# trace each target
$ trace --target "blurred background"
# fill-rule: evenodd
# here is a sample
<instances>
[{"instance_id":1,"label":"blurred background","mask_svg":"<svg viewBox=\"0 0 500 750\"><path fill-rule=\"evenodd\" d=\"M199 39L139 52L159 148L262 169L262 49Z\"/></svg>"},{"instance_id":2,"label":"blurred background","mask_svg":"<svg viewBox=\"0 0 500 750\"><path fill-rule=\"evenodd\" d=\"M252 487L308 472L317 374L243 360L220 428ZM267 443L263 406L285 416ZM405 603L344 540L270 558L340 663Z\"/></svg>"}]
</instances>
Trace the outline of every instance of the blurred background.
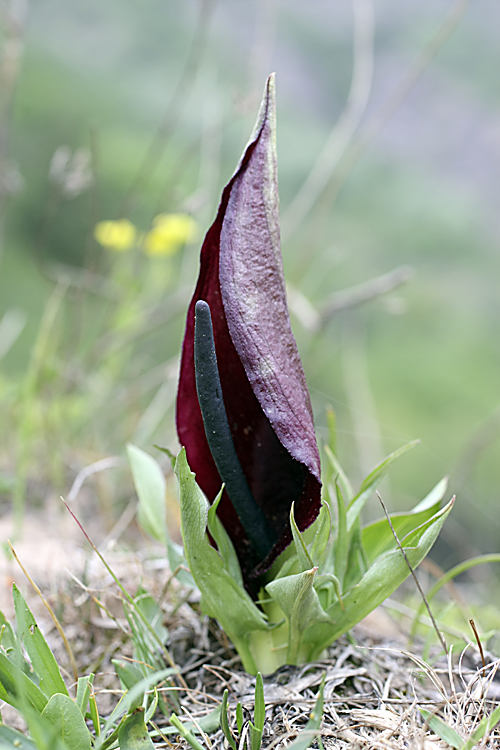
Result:
<instances>
[{"instance_id":1,"label":"blurred background","mask_svg":"<svg viewBox=\"0 0 500 750\"><path fill-rule=\"evenodd\" d=\"M311 391L319 437L326 438L326 406L332 405L337 417L339 457L355 483L386 454L416 437L422 443L396 464L382 493L390 510L409 509L446 474L458 502L435 555L445 567L475 553L499 550L500 421L499 252L500 129L498 3L443 0L158 0L86 0L4 0L0 5L0 474L1 512L19 518L69 490L78 473L104 458L88 481L89 506L109 528L133 495L130 477L121 460L128 440L158 456L155 443L177 451L174 422L177 365L186 307L196 280L200 244L252 128L267 74L276 70L282 243L293 325ZM367 513L381 515L375 497Z\"/></svg>"}]
</instances>

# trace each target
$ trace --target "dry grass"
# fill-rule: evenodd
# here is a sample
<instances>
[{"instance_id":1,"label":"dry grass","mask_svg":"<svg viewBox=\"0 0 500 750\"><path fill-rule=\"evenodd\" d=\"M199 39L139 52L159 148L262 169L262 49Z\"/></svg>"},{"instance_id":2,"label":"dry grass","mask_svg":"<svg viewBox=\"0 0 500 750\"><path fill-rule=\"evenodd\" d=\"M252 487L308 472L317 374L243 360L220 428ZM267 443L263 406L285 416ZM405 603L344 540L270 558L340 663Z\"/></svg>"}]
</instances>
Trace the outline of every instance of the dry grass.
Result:
<instances>
[{"instance_id":1,"label":"dry grass","mask_svg":"<svg viewBox=\"0 0 500 750\"><path fill-rule=\"evenodd\" d=\"M433 750L450 747L429 729L418 708L423 707L440 717L466 741L483 716L491 713L500 699L500 681L497 671L500 662L487 653L490 664L483 668L477 647L472 644L461 654L437 657L431 664L424 662L415 646L412 654L406 650L406 636L384 612L379 611L355 628L351 636L342 638L330 648L326 659L300 667L284 667L275 674L264 678L266 713L263 748L284 747L305 729L322 677L326 672L324 713L320 735L324 748L375 748L383 750ZM168 648L183 676L176 688L186 720L198 721L220 704L224 689L228 687L230 713L233 723L236 703L242 702L246 719L252 717L255 679L241 671L239 660L217 624L198 614L196 596L169 579L169 571L156 549L139 554L110 545L103 554L131 594L141 585L161 604L169 634ZM101 715L106 715L116 703L120 688L111 662L112 658L132 658L132 646L117 587L96 557L87 557L86 563L43 589L70 640L81 675L96 671L95 688ZM60 663L69 672L69 660L54 627L37 597L28 591L28 600ZM210 750L226 747L221 729L200 741ZM494 727L477 748L500 748L500 732ZM156 738L154 746L182 748L188 744L171 734L168 739ZM159 716L157 725L162 732L168 727L167 719Z\"/></svg>"}]
</instances>

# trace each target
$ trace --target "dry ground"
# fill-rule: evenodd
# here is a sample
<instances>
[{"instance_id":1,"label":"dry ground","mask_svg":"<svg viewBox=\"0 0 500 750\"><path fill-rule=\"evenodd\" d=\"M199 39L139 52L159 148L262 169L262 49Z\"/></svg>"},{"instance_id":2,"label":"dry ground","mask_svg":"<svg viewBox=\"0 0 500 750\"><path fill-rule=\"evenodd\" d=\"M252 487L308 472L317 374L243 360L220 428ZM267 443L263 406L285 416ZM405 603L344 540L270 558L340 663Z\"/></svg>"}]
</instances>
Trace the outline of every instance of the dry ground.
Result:
<instances>
[{"instance_id":1,"label":"dry ground","mask_svg":"<svg viewBox=\"0 0 500 750\"><path fill-rule=\"evenodd\" d=\"M419 711L419 706L437 713L466 740L484 714L492 711L500 699L500 681L497 677L498 660L487 654L491 663L483 673L477 648L472 645L462 654L421 661L418 645L408 654L406 633L381 607L346 636L333 645L324 660L301 667L286 667L263 679L267 714L262 746L273 748L287 745L305 728L322 678L326 673L324 713L320 737L325 748L378 748L386 750L434 750L450 747L427 727ZM110 660L114 658L132 658L132 649L118 589L98 558L91 552L73 521L55 504L53 508L26 517L23 534L15 540L16 552L56 612L70 641L80 674L95 672L97 701L103 716L115 705L120 687ZM253 716L254 678L241 671L240 661L215 623L198 614L196 597L169 579L169 572L161 552L140 539L142 552L135 552L116 541L129 521L126 514L113 533L99 545L102 552L128 591L134 594L140 584L161 604L169 634L168 648L180 671L177 688L183 712L197 721L220 704L224 689L228 687L232 722L237 701L242 702L247 720ZM10 590L13 579L25 591L28 601L66 673L69 685L73 681L70 663L59 636L43 604L26 581L16 562L3 554L0 564L1 588L1 608L9 618L12 614ZM200 741L214 750L225 746L221 729ZM168 739L155 738L157 747L181 747L187 743L170 734ZM500 748L500 732L495 730L477 747ZM4 540L13 534L12 520L0 519L0 535ZM166 719L159 715L157 724L161 733L169 726ZM4 722L19 724L3 707Z\"/></svg>"}]
</instances>

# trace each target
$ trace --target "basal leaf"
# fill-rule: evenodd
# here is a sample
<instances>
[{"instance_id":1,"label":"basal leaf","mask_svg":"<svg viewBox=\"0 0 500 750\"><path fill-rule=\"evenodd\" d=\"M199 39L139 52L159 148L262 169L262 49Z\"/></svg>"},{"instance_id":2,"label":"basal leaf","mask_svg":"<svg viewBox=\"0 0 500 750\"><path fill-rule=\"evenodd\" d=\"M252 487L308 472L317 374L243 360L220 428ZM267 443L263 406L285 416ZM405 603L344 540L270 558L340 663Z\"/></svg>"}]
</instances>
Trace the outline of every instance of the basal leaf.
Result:
<instances>
[{"instance_id":1,"label":"basal leaf","mask_svg":"<svg viewBox=\"0 0 500 750\"><path fill-rule=\"evenodd\" d=\"M138 513L138 522L145 531L155 539L166 546L169 565L172 572L178 570L177 577L182 584L193 587L194 583L190 575L179 566L186 566L182 548L171 539L168 531L166 501L166 484L163 472L157 461L151 456L132 444L127 444L127 454L139 502Z\"/></svg>"},{"instance_id":2,"label":"basal leaf","mask_svg":"<svg viewBox=\"0 0 500 750\"><path fill-rule=\"evenodd\" d=\"M176 463L176 473L179 481L180 491L181 521L185 552L191 573L201 593L202 599L202 606L205 612L218 620L237 649L247 671L256 671L252 658L248 650L248 635L251 630L267 630L268 626L263 615L246 592L229 574L220 555L209 543L206 532L208 507L206 499L197 485L188 465L184 448L180 453Z\"/></svg>"},{"instance_id":3,"label":"basal leaf","mask_svg":"<svg viewBox=\"0 0 500 750\"><path fill-rule=\"evenodd\" d=\"M112 662L118 677L124 690L128 690L132 688L141 681L144 675L139 666L133 663L113 659ZM144 691L137 696L136 701L129 708L134 709L142 705L144 698Z\"/></svg>"},{"instance_id":4,"label":"basal leaf","mask_svg":"<svg viewBox=\"0 0 500 750\"><path fill-rule=\"evenodd\" d=\"M184 738L194 750L205 750L204 746L199 742L189 728L180 721L176 714L172 714L169 720L171 725L176 729L180 736Z\"/></svg>"},{"instance_id":5,"label":"basal leaf","mask_svg":"<svg viewBox=\"0 0 500 750\"><path fill-rule=\"evenodd\" d=\"M339 600L342 606L343 601L342 596L342 590L339 579L333 574L329 573L319 574L315 577L314 586L318 594L322 608L326 611L333 602L335 598Z\"/></svg>"},{"instance_id":6,"label":"basal leaf","mask_svg":"<svg viewBox=\"0 0 500 750\"><path fill-rule=\"evenodd\" d=\"M151 456L132 444L127 444L127 454L139 502L138 519L141 526L148 534L161 543L166 544L167 532L166 497L166 484L164 474L157 461Z\"/></svg>"},{"instance_id":7,"label":"basal leaf","mask_svg":"<svg viewBox=\"0 0 500 750\"><path fill-rule=\"evenodd\" d=\"M342 491L349 503L354 496L354 492L351 484L349 480L332 449L327 445L325 448L325 453L328 460L329 470L324 484L337 481L341 487Z\"/></svg>"},{"instance_id":8,"label":"basal leaf","mask_svg":"<svg viewBox=\"0 0 500 750\"><path fill-rule=\"evenodd\" d=\"M347 591L359 581L365 573L368 567L366 556L364 550L359 519L358 518L348 534L348 540L349 544L348 553L347 564L342 586L342 592Z\"/></svg>"},{"instance_id":9,"label":"basal leaf","mask_svg":"<svg viewBox=\"0 0 500 750\"><path fill-rule=\"evenodd\" d=\"M20 634L34 670L40 681L40 688L47 698L57 693L68 695L67 689L54 656L40 630L33 615L20 591L14 583L13 588L13 596L17 622Z\"/></svg>"},{"instance_id":10,"label":"basal leaf","mask_svg":"<svg viewBox=\"0 0 500 750\"><path fill-rule=\"evenodd\" d=\"M314 566L305 543L295 521L294 514L294 505L292 504L290 515L290 524L291 526L293 539L299 564L299 568L301 572L309 570Z\"/></svg>"},{"instance_id":11,"label":"basal leaf","mask_svg":"<svg viewBox=\"0 0 500 750\"><path fill-rule=\"evenodd\" d=\"M236 719L238 732L240 735L243 729L244 721L242 704L238 701L236 708Z\"/></svg>"},{"instance_id":12,"label":"basal leaf","mask_svg":"<svg viewBox=\"0 0 500 750\"><path fill-rule=\"evenodd\" d=\"M287 659L290 664L295 664L301 643L301 635L306 629L319 623L331 623L330 619L321 606L317 593L314 588L314 579L318 568L314 568L297 575L293 575L270 582L265 586L266 590L284 613L289 623L289 637Z\"/></svg>"},{"instance_id":13,"label":"basal leaf","mask_svg":"<svg viewBox=\"0 0 500 750\"><path fill-rule=\"evenodd\" d=\"M120 750L154 750L154 745L145 724L144 713L144 709L138 707L121 723L118 732L118 738Z\"/></svg>"},{"instance_id":14,"label":"basal leaf","mask_svg":"<svg viewBox=\"0 0 500 750\"><path fill-rule=\"evenodd\" d=\"M399 540L433 516L439 509L439 505L447 486L447 479L440 482L422 501L409 512L392 514L390 518ZM392 548L396 544L394 536L386 517L384 517L364 527L362 533L363 546L369 562L373 562L379 555Z\"/></svg>"},{"instance_id":15,"label":"basal leaf","mask_svg":"<svg viewBox=\"0 0 500 750\"><path fill-rule=\"evenodd\" d=\"M323 503L321 507L319 516L316 520L316 529L314 537L310 547L310 557L314 566L318 565L322 563L330 540L332 523L330 509L328 503Z\"/></svg>"},{"instance_id":16,"label":"basal leaf","mask_svg":"<svg viewBox=\"0 0 500 750\"><path fill-rule=\"evenodd\" d=\"M444 496L448 487L448 477L445 477L440 480L424 498L412 510L413 513L418 513L433 507L444 498Z\"/></svg>"},{"instance_id":17,"label":"basal leaf","mask_svg":"<svg viewBox=\"0 0 500 750\"><path fill-rule=\"evenodd\" d=\"M0 746L1 750L5 750L8 748L14 750L37 750L37 747L34 742L21 733L7 726L0 724Z\"/></svg>"},{"instance_id":18,"label":"basal leaf","mask_svg":"<svg viewBox=\"0 0 500 750\"><path fill-rule=\"evenodd\" d=\"M340 602L336 602L326 611L334 626L327 627L317 626L308 630L304 635L304 640L312 644L311 659L317 658L323 649L350 629L386 599L411 574L400 549L386 553L377 559L358 583L343 596L343 609ZM413 532L403 540L404 549L411 566L415 569L432 547L453 505L453 500L418 529Z\"/></svg>"},{"instance_id":19,"label":"basal leaf","mask_svg":"<svg viewBox=\"0 0 500 750\"><path fill-rule=\"evenodd\" d=\"M237 750L237 746L229 725L228 710L228 689L226 688L224 692L221 707L220 725L223 732L225 738L232 749L233 750Z\"/></svg>"},{"instance_id":20,"label":"basal leaf","mask_svg":"<svg viewBox=\"0 0 500 750\"><path fill-rule=\"evenodd\" d=\"M0 610L0 644L5 651L15 648L17 644L17 640L11 625L2 612Z\"/></svg>"},{"instance_id":21,"label":"basal leaf","mask_svg":"<svg viewBox=\"0 0 500 750\"><path fill-rule=\"evenodd\" d=\"M78 679L77 687L76 704L83 716L85 716L93 684L94 674L91 674Z\"/></svg>"},{"instance_id":22,"label":"basal leaf","mask_svg":"<svg viewBox=\"0 0 500 750\"><path fill-rule=\"evenodd\" d=\"M37 685L10 659L2 653L0 653L0 699L17 708L22 708L24 701L38 713L42 712L47 702L47 698Z\"/></svg>"},{"instance_id":23,"label":"basal leaf","mask_svg":"<svg viewBox=\"0 0 500 750\"><path fill-rule=\"evenodd\" d=\"M217 514L217 510L222 494L222 490L212 505L208 508L207 519L207 526L209 531L217 546L218 551L221 556L227 570L234 580L243 588L244 585L240 565L234 547L231 540Z\"/></svg>"},{"instance_id":24,"label":"basal leaf","mask_svg":"<svg viewBox=\"0 0 500 750\"><path fill-rule=\"evenodd\" d=\"M254 722L249 724L250 738L250 750L260 750L265 719L265 705L263 683L261 672L258 672L256 678L254 712Z\"/></svg>"},{"instance_id":25,"label":"basal leaf","mask_svg":"<svg viewBox=\"0 0 500 750\"><path fill-rule=\"evenodd\" d=\"M265 704L262 674L258 671L256 678L255 692L254 709L254 724L256 728L262 732L265 721Z\"/></svg>"},{"instance_id":26,"label":"basal leaf","mask_svg":"<svg viewBox=\"0 0 500 750\"><path fill-rule=\"evenodd\" d=\"M187 730L194 734L207 733L214 733L220 726L222 729L222 704L204 716L196 721L196 725L193 721L187 721L183 722L183 727ZM175 734L176 730L174 726L164 728L164 733L168 735Z\"/></svg>"},{"instance_id":27,"label":"basal leaf","mask_svg":"<svg viewBox=\"0 0 500 750\"><path fill-rule=\"evenodd\" d=\"M335 493L337 504L337 530L334 549L334 573L340 582L342 589L347 568L349 548L349 538L347 530L346 506L340 484L337 480L335 483Z\"/></svg>"},{"instance_id":28,"label":"basal leaf","mask_svg":"<svg viewBox=\"0 0 500 750\"><path fill-rule=\"evenodd\" d=\"M116 725L123 715L129 712L132 707L136 705L139 697L152 688L179 671L175 668L167 668L152 673L142 679L124 694L109 716L102 731L102 736L104 736ZM102 743L101 741L94 746L97 748L101 747Z\"/></svg>"},{"instance_id":29,"label":"basal leaf","mask_svg":"<svg viewBox=\"0 0 500 750\"><path fill-rule=\"evenodd\" d=\"M419 444L419 440L414 440L396 450L388 456L379 464L373 470L363 481L359 491L350 503L347 512L347 525L349 531L351 529L355 521L359 516L367 500L383 478L392 464L400 457Z\"/></svg>"},{"instance_id":30,"label":"basal leaf","mask_svg":"<svg viewBox=\"0 0 500 750\"><path fill-rule=\"evenodd\" d=\"M136 606L150 625L157 637L158 641L153 641L153 637L150 630L145 628L143 622L140 618L136 618L137 624L143 625L144 635L144 639L151 641L151 647L152 649L158 646L158 642L165 644L169 635L168 629L163 625L164 614L161 608L152 596L141 588L134 598L134 602Z\"/></svg>"},{"instance_id":31,"label":"basal leaf","mask_svg":"<svg viewBox=\"0 0 500 750\"><path fill-rule=\"evenodd\" d=\"M46 721L55 731L55 737L59 738L69 750L90 750L91 746L90 738L90 734L83 717L76 703L66 694L57 693L51 697L41 714L41 719Z\"/></svg>"}]
</instances>

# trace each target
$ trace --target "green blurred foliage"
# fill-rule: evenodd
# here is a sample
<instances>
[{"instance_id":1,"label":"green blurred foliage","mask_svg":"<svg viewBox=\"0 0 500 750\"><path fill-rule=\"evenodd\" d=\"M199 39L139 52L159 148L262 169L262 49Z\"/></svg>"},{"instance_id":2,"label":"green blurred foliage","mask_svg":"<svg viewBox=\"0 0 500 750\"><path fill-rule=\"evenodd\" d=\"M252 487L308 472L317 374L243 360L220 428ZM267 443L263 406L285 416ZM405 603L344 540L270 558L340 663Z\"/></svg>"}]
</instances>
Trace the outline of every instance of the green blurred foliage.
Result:
<instances>
[{"instance_id":1,"label":"green blurred foliage","mask_svg":"<svg viewBox=\"0 0 500 750\"><path fill-rule=\"evenodd\" d=\"M318 308L335 293L408 264L416 273L409 283L380 298L339 313L314 336L292 306L292 320L311 390L319 435L326 436L325 404L333 404L338 416L341 457L351 475L362 477L385 453L418 436L423 445L396 468L383 492L388 506L409 507L446 473L458 498L453 516L463 529L444 527L443 557L453 562L475 550L497 550L499 523L495 512L499 474L500 419L498 413L499 229L495 206L498 111L496 75L499 54L491 14L498 20L498 8L491 2L472 7L374 140L347 172L336 200L330 183L296 230L287 232L292 216L287 212L346 104L352 71L352 5L315 0L311 3L171 0L88 2L41 0L28 6L26 24L8 22L18 3L7 3L1 22L1 50L14 38L24 48L11 106L0 108L1 154L22 174L22 188L1 203L0 315L14 307L26 313L26 325L1 362L0 399L1 435L0 472L6 500L42 502L49 491L66 493L77 471L95 459L122 451L129 440L149 450L154 442L176 449L174 424L175 362L180 346L185 308L196 279L200 239L212 220L221 194L251 129L267 72L277 70L278 140L285 272L292 287ZM375 2L374 80L361 128L374 117L442 22L450 4ZM144 233L157 213L180 211L194 215L201 237L173 257L150 259L137 249L128 254L109 253L95 242L92 231L98 220L126 217ZM86 150L88 181L77 194L68 194L68 165L54 178L54 154L63 146ZM118 481L109 494L119 502L128 492Z\"/></svg>"}]
</instances>

